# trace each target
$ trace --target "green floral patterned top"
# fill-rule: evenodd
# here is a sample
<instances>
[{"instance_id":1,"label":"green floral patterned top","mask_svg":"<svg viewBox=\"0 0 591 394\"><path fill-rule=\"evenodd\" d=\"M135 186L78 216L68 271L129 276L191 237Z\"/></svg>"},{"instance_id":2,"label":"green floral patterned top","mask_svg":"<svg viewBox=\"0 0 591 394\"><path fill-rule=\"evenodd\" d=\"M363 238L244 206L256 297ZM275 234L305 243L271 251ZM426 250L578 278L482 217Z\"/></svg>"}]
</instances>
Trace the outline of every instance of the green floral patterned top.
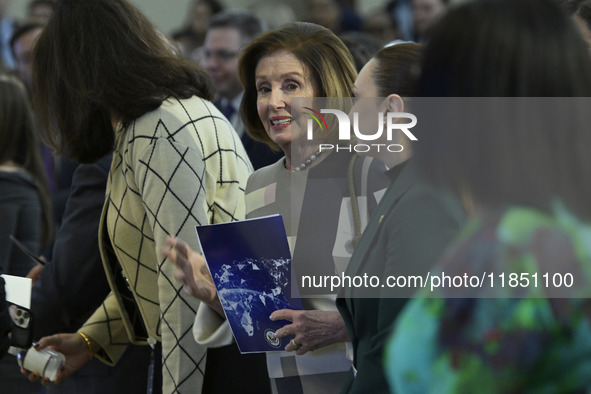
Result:
<instances>
[{"instance_id":1,"label":"green floral patterned top","mask_svg":"<svg viewBox=\"0 0 591 394\"><path fill-rule=\"evenodd\" d=\"M591 302L588 298L591 292L591 226L580 222L557 203L552 216L528 208L514 207L481 219L471 220L457 241L432 271L432 275L467 275L482 278L482 286L471 290L445 288L425 289L409 302L401 314L386 349L385 368L392 391L398 393L507 393L526 392L541 393L586 392L591 388Z\"/></svg>"}]
</instances>

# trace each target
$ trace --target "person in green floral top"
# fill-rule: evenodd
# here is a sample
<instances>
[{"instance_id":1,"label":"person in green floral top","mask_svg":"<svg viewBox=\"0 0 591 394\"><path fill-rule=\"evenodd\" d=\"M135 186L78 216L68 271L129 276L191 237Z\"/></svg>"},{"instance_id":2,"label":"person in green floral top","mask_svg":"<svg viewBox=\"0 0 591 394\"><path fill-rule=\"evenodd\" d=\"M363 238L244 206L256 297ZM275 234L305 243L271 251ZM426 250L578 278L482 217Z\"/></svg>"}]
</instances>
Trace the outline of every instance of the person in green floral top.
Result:
<instances>
[{"instance_id":1,"label":"person in green floral top","mask_svg":"<svg viewBox=\"0 0 591 394\"><path fill-rule=\"evenodd\" d=\"M476 389L480 392L510 392L528 390L535 392L569 392L591 384L591 303L589 299L546 298L417 298L405 309L397 323L395 335L387 348L388 371L394 392L469 392ZM495 272L500 297L510 296L512 292L524 291L521 296L544 297L544 280L539 273L557 271L571 273L578 282L591 277L591 226L579 222L563 209L557 209L551 216L525 207L513 207L477 220L466 227L459 241L444 257L434 272ZM538 287L534 287L533 282L525 288L511 288L505 277L505 287L501 289L498 273L518 272L538 274ZM429 296L451 297L455 290L440 291ZM575 284L570 290L575 294L584 295L583 289ZM556 256L560 256L560 262L552 261Z\"/></svg>"},{"instance_id":2,"label":"person in green floral top","mask_svg":"<svg viewBox=\"0 0 591 394\"><path fill-rule=\"evenodd\" d=\"M430 272L433 277L465 275L479 279L476 287L428 287L419 291L401 312L387 346L384 366L392 392L399 393L585 392L591 388L591 185L591 156L585 151L591 144L591 133L584 132L591 93L591 63L584 42L558 4L551 0L477 0L452 9L434 29L425 53L418 97L484 97L488 99L454 99L463 104L462 126L452 124L452 105L447 101L443 117L422 118L425 128L415 156L421 171L433 183L444 185L471 197L474 213L455 242ZM498 106L493 116L477 111L484 106ZM439 127L431 134L430 122Z\"/></svg>"}]
</instances>

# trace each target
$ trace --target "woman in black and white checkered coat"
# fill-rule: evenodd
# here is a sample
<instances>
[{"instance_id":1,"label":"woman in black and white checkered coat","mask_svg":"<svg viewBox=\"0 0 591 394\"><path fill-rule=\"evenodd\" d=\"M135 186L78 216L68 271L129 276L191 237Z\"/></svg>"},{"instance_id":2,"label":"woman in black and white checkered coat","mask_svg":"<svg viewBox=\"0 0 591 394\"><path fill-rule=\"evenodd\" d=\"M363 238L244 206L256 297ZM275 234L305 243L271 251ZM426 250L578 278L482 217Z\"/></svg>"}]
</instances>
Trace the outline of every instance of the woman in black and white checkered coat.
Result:
<instances>
[{"instance_id":1,"label":"woman in black and white checkered coat","mask_svg":"<svg viewBox=\"0 0 591 394\"><path fill-rule=\"evenodd\" d=\"M174 50L146 18L126 0L64 0L58 3L53 17L38 42L34 65L35 99L41 124L53 146L82 162L91 162L114 148L113 156L99 233L102 257L112 291L84 326L76 334L61 334L41 339L41 346L54 345L67 356L67 364L57 380L64 379L94 356L110 364L115 364L129 342L162 345L163 393L199 392L203 377L205 349L194 342L191 330L198 301L181 292L182 285L173 279L173 265L159 254L167 234L174 234L191 242L196 249L195 225L244 219L244 187L252 168L240 140L227 121L210 101L213 92L210 80L200 67L175 55Z\"/></svg>"}]
</instances>

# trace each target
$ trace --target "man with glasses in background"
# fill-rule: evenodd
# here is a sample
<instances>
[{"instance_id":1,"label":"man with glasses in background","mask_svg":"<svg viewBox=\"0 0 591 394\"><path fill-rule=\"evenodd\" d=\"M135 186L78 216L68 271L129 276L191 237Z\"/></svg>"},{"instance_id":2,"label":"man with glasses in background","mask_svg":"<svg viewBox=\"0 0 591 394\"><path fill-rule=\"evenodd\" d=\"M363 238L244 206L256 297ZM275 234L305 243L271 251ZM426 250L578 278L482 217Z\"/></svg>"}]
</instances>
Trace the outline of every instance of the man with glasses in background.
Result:
<instances>
[{"instance_id":1,"label":"man with glasses in background","mask_svg":"<svg viewBox=\"0 0 591 394\"><path fill-rule=\"evenodd\" d=\"M243 93L243 88L239 80L238 69L238 62L241 49L257 36L265 31L264 23L259 19L247 11L226 11L218 14L211 20L207 30L201 57L204 67L212 78L217 90L215 104L226 117L239 135L255 170L275 162L284 155L280 153L272 151L267 145L251 139L245 131L239 112L239 108Z\"/></svg>"}]
</instances>

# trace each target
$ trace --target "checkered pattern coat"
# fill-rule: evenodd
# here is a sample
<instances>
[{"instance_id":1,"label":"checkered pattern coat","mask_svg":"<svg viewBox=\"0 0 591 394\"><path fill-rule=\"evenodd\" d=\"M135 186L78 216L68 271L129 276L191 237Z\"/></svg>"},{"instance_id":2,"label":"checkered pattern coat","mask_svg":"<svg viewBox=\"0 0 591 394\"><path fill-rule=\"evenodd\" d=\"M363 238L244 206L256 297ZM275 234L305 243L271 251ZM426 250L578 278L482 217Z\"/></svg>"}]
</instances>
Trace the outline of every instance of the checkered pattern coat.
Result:
<instances>
[{"instance_id":1,"label":"checkered pattern coat","mask_svg":"<svg viewBox=\"0 0 591 394\"><path fill-rule=\"evenodd\" d=\"M205 363L205 348L196 344L191 332L198 301L182 292L182 285L173 278L174 265L159 255L167 234L178 236L199 250L194 226L245 219L244 192L246 181L252 169L240 140L227 121L212 103L196 97L183 100L169 98L156 110L144 115L117 133L115 150L111 167L99 236L105 268L113 291L80 330L98 342L103 350L98 357L108 363L116 363L130 340L134 338L133 331L121 310L113 275L106 260L105 244L111 241L115 253L129 284L150 337L162 342L163 362L163 393L200 393ZM106 227L110 240L103 236Z\"/></svg>"}]
</instances>

